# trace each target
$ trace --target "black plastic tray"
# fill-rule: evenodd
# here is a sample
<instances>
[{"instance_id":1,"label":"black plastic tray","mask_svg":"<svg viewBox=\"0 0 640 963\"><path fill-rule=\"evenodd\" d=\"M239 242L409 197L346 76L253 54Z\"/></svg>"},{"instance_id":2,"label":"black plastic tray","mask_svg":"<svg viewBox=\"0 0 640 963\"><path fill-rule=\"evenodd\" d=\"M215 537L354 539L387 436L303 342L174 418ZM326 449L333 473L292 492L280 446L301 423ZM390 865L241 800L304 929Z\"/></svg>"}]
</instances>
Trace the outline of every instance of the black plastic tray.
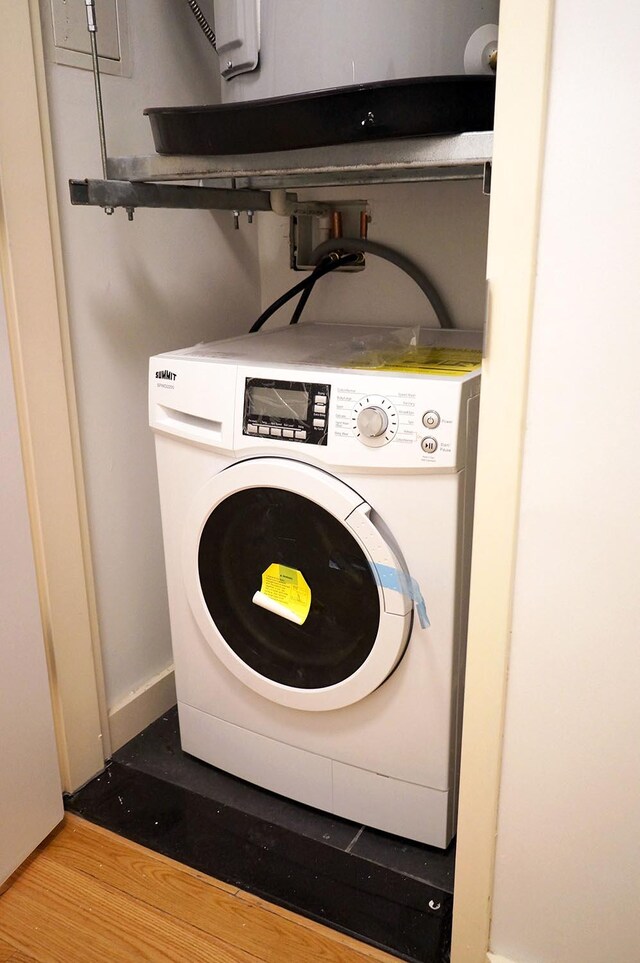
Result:
<instances>
[{"instance_id":1,"label":"black plastic tray","mask_svg":"<svg viewBox=\"0 0 640 963\"><path fill-rule=\"evenodd\" d=\"M161 154L210 155L240 154L314 147L408 136L446 134L493 129L495 78L491 76L455 76L411 79L337 88L300 95L274 98L234 104L169 108L147 108L144 112L150 120L156 151Z\"/></svg>"}]
</instances>

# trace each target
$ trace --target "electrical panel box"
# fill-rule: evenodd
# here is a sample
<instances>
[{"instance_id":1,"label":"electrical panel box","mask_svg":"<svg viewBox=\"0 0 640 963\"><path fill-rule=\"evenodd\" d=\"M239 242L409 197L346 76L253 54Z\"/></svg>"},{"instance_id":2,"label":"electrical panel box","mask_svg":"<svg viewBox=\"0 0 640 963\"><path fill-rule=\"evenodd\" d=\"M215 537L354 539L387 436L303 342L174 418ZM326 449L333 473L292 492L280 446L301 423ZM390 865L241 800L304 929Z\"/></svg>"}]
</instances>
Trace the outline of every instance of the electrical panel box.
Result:
<instances>
[{"instance_id":1,"label":"electrical panel box","mask_svg":"<svg viewBox=\"0 0 640 963\"><path fill-rule=\"evenodd\" d=\"M81 0L46 0L42 3L45 25L45 40L48 53L53 62L83 69L92 69L90 39L87 27L86 4ZM123 76L130 76L130 62L126 0L96 0L97 46L101 72Z\"/></svg>"}]
</instances>

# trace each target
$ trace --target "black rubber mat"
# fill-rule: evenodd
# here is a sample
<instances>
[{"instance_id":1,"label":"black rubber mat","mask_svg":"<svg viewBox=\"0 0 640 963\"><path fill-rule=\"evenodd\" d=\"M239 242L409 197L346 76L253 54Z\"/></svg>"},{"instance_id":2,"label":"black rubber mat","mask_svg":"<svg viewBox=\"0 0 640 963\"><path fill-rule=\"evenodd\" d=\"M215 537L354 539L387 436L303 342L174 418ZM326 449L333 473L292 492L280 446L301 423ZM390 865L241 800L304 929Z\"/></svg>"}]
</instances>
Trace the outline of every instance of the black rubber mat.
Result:
<instances>
[{"instance_id":1,"label":"black rubber mat","mask_svg":"<svg viewBox=\"0 0 640 963\"><path fill-rule=\"evenodd\" d=\"M306 94L223 105L147 108L144 112L150 120L156 151L163 154L214 155L253 153L413 136L454 134L469 131L484 131L493 129L495 77L482 75L420 78L335 88Z\"/></svg>"}]
</instances>

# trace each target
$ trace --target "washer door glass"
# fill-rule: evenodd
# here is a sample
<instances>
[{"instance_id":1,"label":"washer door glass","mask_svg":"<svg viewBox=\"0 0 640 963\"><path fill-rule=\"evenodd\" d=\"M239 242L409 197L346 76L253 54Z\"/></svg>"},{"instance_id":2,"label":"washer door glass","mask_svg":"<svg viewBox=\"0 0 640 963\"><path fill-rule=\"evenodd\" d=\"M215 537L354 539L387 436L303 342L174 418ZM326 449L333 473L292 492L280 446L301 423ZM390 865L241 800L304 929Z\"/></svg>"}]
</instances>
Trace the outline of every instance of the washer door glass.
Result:
<instances>
[{"instance_id":1,"label":"washer door glass","mask_svg":"<svg viewBox=\"0 0 640 963\"><path fill-rule=\"evenodd\" d=\"M281 684L302 689L318 689L334 685L350 677L368 659L379 632L380 612L379 592L368 559L346 526L318 504L295 492L271 487L255 487L236 492L223 499L210 514L201 533L198 554L199 583L210 616L227 644L243 662L264 677ZM311 591L310 612L301 626L255 604L252 597L261 587L263 573L274 563L298 570L303 576Z\"/></svg>"},{"instance_id":2,"label":"washer door glass","mask_svg":"<svg viewBox=\"0 0 640 963\"><path fill-rule=\"evenodd\" d=\"M386 585L386 574L405 571L392 537L367 501L345 482L320 469L297 460L279 457L261 457L241 460L212 476L197 492L183 521L182 542L183 584L192 613L205 640L225 667L244 685L270 700L293 709L328 711L353 704L382 686L402 657L410 636L412 603L397 581Z\"/></svg>"}]
</instances>

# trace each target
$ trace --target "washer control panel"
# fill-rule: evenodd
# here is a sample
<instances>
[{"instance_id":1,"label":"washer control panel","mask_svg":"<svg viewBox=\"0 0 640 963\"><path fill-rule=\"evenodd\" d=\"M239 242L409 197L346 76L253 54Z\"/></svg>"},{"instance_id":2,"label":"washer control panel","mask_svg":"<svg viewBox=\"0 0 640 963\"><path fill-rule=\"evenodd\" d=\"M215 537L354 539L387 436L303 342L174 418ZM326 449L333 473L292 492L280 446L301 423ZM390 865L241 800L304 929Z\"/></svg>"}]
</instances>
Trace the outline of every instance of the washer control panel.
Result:
<instances>
[{"instance_id":1,"label":"washer control panel","mask_svg":"<svg viewBox=\"0 0 640 963\"><path fill-rule=\"evenodd\" d=\"M437 428L440 423L441 419L439 413L435 411L431 410L424 413L422 417L422 422L425 427L431 429Z\"/></svg>"},{"instance_id":2,"label":"washer control panel","mask_svg":"<svg viewBox=\"0 0 640 963\"><path fill-rule=\"evenodd\" d=\"M352 417L352 425L355 436L361 443L371 447L381 447L391 442L397 433L399 421L397 412L393 404L386 398L380 395L371 394L362 397L353 408Z\"/></svg>"},{"instance_id":3,"label":"washer control panel","mask_svg":"<svg viewBox=\"0 0 640 963\"><path fill-rule=\"evenodd\" d=\"M432 454L436 452L438 448L438 442L434 437L428 436L422 439L421 444L422 450L427 453Z\"/></svg>"},{"instance_id":4,"label":"washer control panel","mask_svg":"<svg viewBox=\"0 0 640 963\"><path fill-rule=\"evenodd\" d=\"M268 437L274 439L326 446L331 385L260 378L246 378L244 392L243 434L255 437Z\"/></svg>"},{"instance_id":5,"label":"washer control panel","mask_svg":"<svg viewBox=\"0 0 640 963\"><path fill-rule=\"evenodd\" d=\"M479 393L479 372L461 377L432 377L363 370L264 365L262 372L257 365L237 368L236 395L235 445L238 450L276 451L277 447L302 446L318 462L351 469L457 471L463 466L466 458L468 401Z\"/></svg>"},{"instance_id":6,"label":"washer control panel","mask_svg":"<svg viewBox=\"0 0 640 963\"><path fill-rule=\"evenodd\" d=\"M451 470L459 467L464 456L463 440L465 435L467 398L478 393L479 377L466 380L369 376L339 374L333 380L333 409L329 427L329 447L339 460L368 463L374 454L366 449L376 449L376 464L382 467L421 467L439 470ZM358 448L362 454L360 459L355 452Z\"/></svg>"}]
</instances>

